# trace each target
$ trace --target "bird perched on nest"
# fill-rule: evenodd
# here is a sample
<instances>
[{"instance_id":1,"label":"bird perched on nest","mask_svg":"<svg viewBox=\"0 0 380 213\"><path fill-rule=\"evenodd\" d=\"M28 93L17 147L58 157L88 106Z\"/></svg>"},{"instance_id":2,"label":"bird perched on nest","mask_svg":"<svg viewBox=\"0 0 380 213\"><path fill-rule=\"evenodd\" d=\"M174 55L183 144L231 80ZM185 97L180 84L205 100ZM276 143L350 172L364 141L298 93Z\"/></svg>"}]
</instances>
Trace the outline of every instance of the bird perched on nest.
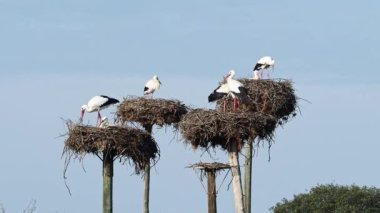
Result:
<instances>
[{"instance_id":1,"label":"bird perched on nest","mask_svg":"<svg viewBox=\"0 0 380 213\"><path fill-rule=\"evenodd\" d=\"M240 102L246 102L247 98L247 90L242 83L232 78L236 75L234 70L230 70L228 74L224 77L225 82L223 83L210 94L207 101L212 102L221 99L229 95L233 98L234 103L233 104L233 111L236 111L236 107L239 108L240 106ZM226 105L226 101L224 99L224 113L225 111Z\"/></svg>"},{"instance_id":2,"label":"bird perched on nest","mask_svg":"<svg viewBox=\"0 0 380 213\"><path fill-rule=\"evenodd\" d=\"M84 114L86 112L93 112L97 111L98 112L97 125L100 124L101 120L100 110L102 110L114 104L119 103L119 100L103 95L99 95L101 96L95 96L89 100L88 104L81 107L80 122L84 121L83 120Z\"/></svg>"},{"instance_id":3,"label":"bird perched on nest","mask_svg":"<svg viewBox=\"0 0 380 213\"><path fill-rule=\"evenodd\" d=\"M102 128L106 128L110 126L108 119L105 115L104 117L102 117L99 127Z\"/></svg>"},{"instance_id":4,"label":"bird perched on nest","mask_svg":"<svg viewBox=\"0 0 380 213\"><path fill-rule=\"evenodd\" d=\"M153 97L153 93L160 88L161 84L161 83L157 75L155 75L154 74L153 79L149 80L146 84L144 88L144 95L146 96L150 96L151 98Z\"/></svg>"},{"instance_id":5,"label":"bird perched on nest","mask_svg":"<svg viewBox=\"0 0 380 213\"><path fill-rule=\"evenodd\" d=\"M254 71L260 71L260 78L262 78L262 73L265 68L266 70L271 67L274 71L274 66L275 62L273 58L269 56L265 56L261 58L260 58L256 64L253 70ZM267 75L269 79L270 77L270 72L268 69L268 73Z\"/></svg>"}]
</instances>

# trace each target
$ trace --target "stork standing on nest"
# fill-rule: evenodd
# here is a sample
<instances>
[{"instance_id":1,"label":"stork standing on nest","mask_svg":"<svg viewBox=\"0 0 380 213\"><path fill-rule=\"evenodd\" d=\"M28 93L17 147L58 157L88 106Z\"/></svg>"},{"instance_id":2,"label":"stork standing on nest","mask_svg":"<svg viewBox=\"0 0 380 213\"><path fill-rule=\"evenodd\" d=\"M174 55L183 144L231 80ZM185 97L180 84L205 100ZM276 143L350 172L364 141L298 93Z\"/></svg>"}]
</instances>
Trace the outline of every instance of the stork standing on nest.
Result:
<instances>
[{"instance_id":1,"label":"stork standing on nest","mask_svg":"<svg viewBox=\"0 0 380 213\"><path fill-rule=\"evenodd\" d=\"M151 98L153 97L153 93L160 88L161 84L161 83L157 75L155 75L154 74L153 79L149 80L146 84L144 88L144 95L146 96L150 96Z\"/></svg>"},{"instance_id":2,"label":"stork standing on nest","mask_svg":"<svg viewBox=\"0 0 380 213\"><path fill-rule=\"evenodd\" d=\"M260 58L256 64L253 70L254 71L260 71L260 78L262 78L262 74L263 70L268 70L267 77L268 75L268 80L270 77L270 72L268 69L271 67L274 72L274 66L275 62L273 58L269 56L265 56L261 58Z\"/></svg>"},{"instance_id":3,"label":"stork standing on nest","mask_svg":"<svg viewBox=\"0 0 380 213\"><path fill-rule=\"evenodd\" d=\"M84 113L87 112L93 112L97 111L98 112L97 125L97 127L99 123L100 125L101 119L100 111L114 104L119 103L119 100L103 95L99 95L101 96L95 96L89 100L88 104L81 107L80 120L81 123L83 121Z\"/></svg>"},{"instance_id":4,"label":"stork standing on nest","mask_svg":"<svg viewBox=\"0 0 380 213\"><path fill-rule=\"evenodd\" d=\"M224 77L225 82L221 84L218 88L216 88L212 94L210 94L208 98L209 102L212 102L216 100L221 99L229 95L233 98L234 103L233 104L233 109L234 113L237 110L235 109L240 107L240 102L245 102L247 98L247 90L242 83L232 78L236 75L234 70L230 70L228 74ZM224 113L225 111L226 105L226 101L224 99Z\"/></svg>"}]
</instances>

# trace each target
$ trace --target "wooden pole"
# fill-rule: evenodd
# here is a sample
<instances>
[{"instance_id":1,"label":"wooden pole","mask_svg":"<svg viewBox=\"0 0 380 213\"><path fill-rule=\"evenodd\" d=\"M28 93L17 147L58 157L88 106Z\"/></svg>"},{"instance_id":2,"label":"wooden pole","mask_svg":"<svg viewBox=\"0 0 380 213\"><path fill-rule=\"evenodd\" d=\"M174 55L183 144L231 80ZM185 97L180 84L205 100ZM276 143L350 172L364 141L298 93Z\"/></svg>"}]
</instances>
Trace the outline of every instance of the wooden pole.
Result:
<instances>
[{"instance_id":1,"label":"wooden pole","mask_svg":"<svg viewBox=\"0 0 380 213\"><path fill-rule=\"evenodd\" d=\"M208 213L217 213L216 193L216 172L215 170L205 170L207 174L208 178Z\"/></svg>"},{"instance_id":2,"label":"wooden pole","mask_svg":"<svg viewBox=\"0 0 380 213\"><path fill-rule=\"evenodd\" d=\"M244 192L245 194L244 199L245 213L251 213L251 195L252 171L252 152L253 140L251 141L247 141L246 145L245 154L246 157L245 162L245 173Z\"/></svg>"},{"instance_id":3,"label":"wooden pole","mask_svg":"<svg viewBox=\"0 0 380 213\"><path fill-rule=\"evenodd\" d=\"M113 175L113 156L111 153L104 149L103 154L103 213L112 213L112 201L113 203L112 197L113 179L112 181Z\"/></svg>"},{"instance_id":4,"label":"wooden pole","mask_svg":"<svg viewBox=\"0 0 380 213\"><path fill-rule=\"evenodd\" d=\"M144 174L145 176L145 181L144 198L144 213L149 213L149 202L150 186L150 163L144 168L145 172Z\"/></svg>"},{"instance_id":5,"label":"wooden pole","mask_svg":"<svg viewBox=\"0 0 380 213\"><path fill-rule=\"evenodd\" d=\"M150 162L148 162L144 169L144 176L145 180L144 182L145 186L144 191L144 208L143 212L145 213L149 213L149 207L150 183ZM144 125L145 130L150 134L152 133L152 125Z\"/></svg>"},{"instance_id":6,"label":"wooden pole","mask_svg":"<svg viewBox=\"0 0 380 213\"><path fill-rule=\"evenodd\" d=\"M231 168L232 174L232 179L234 196L235 204L235 212L238 213L244 213L243 197L242 188L241 177L239 161L238 153L237 149L237 145L233 145L231 150L229 152L229 160Z\"/></svg>"}]
</instances>

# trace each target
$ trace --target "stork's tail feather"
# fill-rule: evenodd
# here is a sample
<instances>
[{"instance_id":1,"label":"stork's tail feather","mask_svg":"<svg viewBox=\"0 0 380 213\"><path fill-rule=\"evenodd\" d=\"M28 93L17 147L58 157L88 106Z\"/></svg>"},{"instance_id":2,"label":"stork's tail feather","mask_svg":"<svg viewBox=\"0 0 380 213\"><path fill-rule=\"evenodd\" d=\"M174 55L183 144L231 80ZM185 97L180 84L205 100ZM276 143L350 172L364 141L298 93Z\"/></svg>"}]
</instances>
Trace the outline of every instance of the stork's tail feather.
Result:
<instances>
[{"instance_id":1,"label":"stork's tail feather","mask_svg":"<svg viewBox=\"0 0 380 213\"><path fill-rule=\"evenodd\" d=\"M248 102L248 98L247 89L244 87L239 87L239 91L241 92L236 94L236 95L243 104Z\"/></svg>"},{"instance_id":2,"label":"stork's tail feather","mask_svg":"<svg viewBox=\"0 0 380 213\"><path fill-rule=\"evenodd\" d=\"M120 101L114 98L110 98L108 102L111 104L116 104L120 102Z\"/></svg>"},{"instance_id":3,"label":"stork's tail feather","mask_svg":"<svg viewBox=\"0 0 380 213\"><path fill-rule=\"evenodd\" d=\"M228 94L222 93L215 92L217 91L215 89L213 93L212 93L208 96L208 100L209 102L213 102L219 99L221 99L226 95Z\"/></svg>"}]
</instances>

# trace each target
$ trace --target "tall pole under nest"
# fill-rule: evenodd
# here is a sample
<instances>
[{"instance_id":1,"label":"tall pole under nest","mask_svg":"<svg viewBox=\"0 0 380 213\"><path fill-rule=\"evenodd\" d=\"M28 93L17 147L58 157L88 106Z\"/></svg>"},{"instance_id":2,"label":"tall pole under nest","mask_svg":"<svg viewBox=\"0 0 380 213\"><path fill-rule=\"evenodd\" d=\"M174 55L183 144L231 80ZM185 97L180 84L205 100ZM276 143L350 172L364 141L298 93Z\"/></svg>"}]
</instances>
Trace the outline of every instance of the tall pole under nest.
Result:
<instances>
[{"instance_id":1,"label":"tall pole under nest","mask_svg":"<svg viewBox=\"0 0 380 213\"><path fill-rule=\"evenodd\" d=\"M144 169L144 176L145 180L144 183L145 186L144 191L144 213L149 213L149 204L150 186L150 162L148 162ZM152 125L144 125L145 130L150 134L152 133Z\"/></svg>"},{"instance_id":2,"label":"tall pole under nest","mask_svg":"<svg viewBox=\"0 0 380 213\"><path fill-rule=\"evenodd\" d=\"M207 185L208 205L208 213L217 213L217 200L216 179L216 173L221 170L230 169L230 165L216 162L212 163L204 163L200 162L189 166L189 168L198 169L202 171L201 174L201 181L203 175L207 177Z\"/></svg>"},{"instance_id":3,"label":"tall pole under nest","mask_svg":"<svg viewBox=\"0 0 380 213\"><path fill-rule=\"evenodd\" d=\"M244 213L243 196L240 167L239 162L239 157L238 152L237 145L233 145L228 153L230 166L231 166L232 176L232 180L234 196L235 204L235 212L238 213Z\"/></svg>"},{"instance_id":4,"label":"tall pole under nest","mask_svg":"<svg viewBox=\"0 0 380 213\"><path fill-rule=\"evenodd\" d=\"M251 213L252 187L251 189L252 183L252 160L253 154L252 156L253 145L254 139L247 141L246 145L245 154L245 173L244 192L244 199L245 213Z\"/></svg>"},{"instance_id":5,"label":"tall pole under nest","mask_svg":"<svg viewBox=\"0 0 380 213\"><path fill-rule=\"evenodd\" d=\"M109 152L105 149L103 152L103 213L112 213L112 206L113 201L112 197L113 191L113 154Z\"/></svg>"},{"instance_id":6,"label":"tall pole under nest","mask_svg":"<svg viewBox=\"0 0 380 213\"><path fill-rule=\"evenodd\" d=\"M216 174L215 170L210 170L212 171L206 171L208 179L208 213L217 213L217 209L216 194Z\"/></svg>"}]
</instances>

